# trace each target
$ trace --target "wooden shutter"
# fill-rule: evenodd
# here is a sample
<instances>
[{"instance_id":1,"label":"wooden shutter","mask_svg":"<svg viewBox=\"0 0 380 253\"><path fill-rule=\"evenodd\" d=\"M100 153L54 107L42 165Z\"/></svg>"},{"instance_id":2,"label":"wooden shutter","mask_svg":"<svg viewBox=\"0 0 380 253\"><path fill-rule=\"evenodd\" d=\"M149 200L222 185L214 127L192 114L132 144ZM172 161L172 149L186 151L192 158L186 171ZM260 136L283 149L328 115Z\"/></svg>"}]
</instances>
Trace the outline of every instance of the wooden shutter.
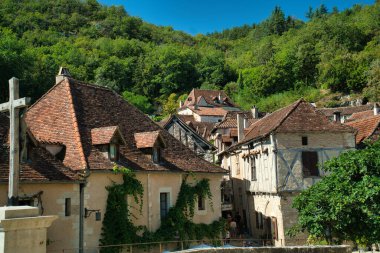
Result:
<instances>
[{"instance_id":1,"label":"wooden shutter","mask_svg":"<svg viewBox=\"0 0 380 253\"><path fill-rule=\"evenodd\" d=\"M315 176L319 176L318 163L318 153L314 151L303 151L302 154L302 162L303 176L306 177Z\"/></svg>"}]
</instances>

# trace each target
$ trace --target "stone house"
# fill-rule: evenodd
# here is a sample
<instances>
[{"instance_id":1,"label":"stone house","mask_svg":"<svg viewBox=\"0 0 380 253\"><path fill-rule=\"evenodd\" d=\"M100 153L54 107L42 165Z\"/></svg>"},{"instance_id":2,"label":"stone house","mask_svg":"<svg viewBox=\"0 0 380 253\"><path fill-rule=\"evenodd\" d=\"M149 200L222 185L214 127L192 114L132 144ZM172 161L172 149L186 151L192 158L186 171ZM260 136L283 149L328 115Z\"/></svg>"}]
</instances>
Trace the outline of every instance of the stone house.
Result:
<instances>
[{"instance_id":1,"label":"stone house","mask_svg":"<svg viewBox=\"0 0 380 253\"><path fill-rule=\"evenodd\" d=\"M28 205L38 207L41 215L57 215L58 219L53 222L52 226L48 228L47 235L48 244L47 251L53 253L55 249L70 248L79 248L80 203L80 194L84 184L84 179L78 174L63 164L59 155L54 155L47 150L52 143L46 143L37 142L29 132L21 136L24 144L21 151L20 168L19 201L19 205ZM0 113L0 205L5 206L7 202L9 167L9 118L4 114Z\"/></svg>"},{"instance_id":2,"label":"stone house","mask_svg":"<svg viewBox=\"0 0 380 253\"><path fill-rule=\"evenodd\" d=\"M251 125L243 140L221 153L222 167L229 170L233 181L234 201L234 210L243 215L242 227L248 230L254 237L271 240L275 245L286 245L299 243L298 239L305 241L304 235L291 239L286 236L285 232L297 222L297 211L291 207L293 199L301 191L318 181L324 173L323 168L324 162L337 155L344 150L355 148L355 129L336 122L330 122L326 116L319 112L310 104L302 100L300 100L268 115Z\"/></svg>"},{"instance_id":3,"label":"stone house","mask_svg":"<svg viewBox=\"0 0 380 253\"><path fill-rule=\"evenodd\" d=\"M115 165L132 169L144 188L142 215L136 211L134 221L135 225L145 225L150 231L154 231L160 226L161 218L175 202L183 179L190 173L195 175L199 179L206 178L210 180L213 208L208 205L197 206L193 222L200 223L210 223L218 219L221 215L220 185L225 171L221 168L202 159L137 109L124 100L116 93L109 89L77 81L68 76L59 75L55 85L34 104L27 111L25 120L29 130L39 143L51 143L55 149L61 149L63 153L61 158L64 165L85 176L86 183L80 200L83 205L81 209L84 218L79 226L80 234L80 246L89 249L85 252L91 252L90 247L95 253L101 236L102 221L86 212L91 210L104 214L106 209L106 202L108 194L105 188L113 183L122 183L122 174L116 174L112 171ZM133 203L132 199L127 202Z\"/></svg>"},{"instance_id":4,"label":"stone house","mask_svg":"<svg viewBox=\"0 0 380 253\"><path fill-rule=\"evenodd\" d=\"M214 123L221 122L224 117L228 111L240 111L240 110L223 91L215 90L205 90L193 89L189 94L185 102L180 104L180 108L178 110L178 114L183 115L193 115L195 121L202 122L207 122Z\"/></svg>"},{"instance_id":5,"label":"stone house","mask_svg":"<svg viewBox=\"0 0 380 253\"><path fill-rule=\"evenodd\" d=\"M214 162L214 154L213 154L216 149L204 136L208 135L207 127L200 128L197 123L203 124L202 122L198 122L186 121L188 116L182 115L173 115L161 126L166 130L178 140L183 144L192 150L198 155L204 159L210 162ZM200 130L202 134L199 133Z\"/></svg>"}]
</instances>

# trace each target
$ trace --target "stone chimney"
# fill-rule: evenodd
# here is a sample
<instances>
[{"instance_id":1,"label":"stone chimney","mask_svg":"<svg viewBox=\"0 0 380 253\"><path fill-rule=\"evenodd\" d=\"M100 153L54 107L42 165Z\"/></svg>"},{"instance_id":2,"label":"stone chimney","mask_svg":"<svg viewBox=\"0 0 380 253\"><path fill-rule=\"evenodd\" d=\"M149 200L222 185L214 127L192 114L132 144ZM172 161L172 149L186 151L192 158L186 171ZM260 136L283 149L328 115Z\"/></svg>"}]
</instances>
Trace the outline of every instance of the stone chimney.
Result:
<instances>
[{"instance_id":1,"label":"stone chimney","mask_svg":"<svg viewBox=\"0 0 380 253\"><path fill-rule=\"evenodd\" d=\"M238 141L239 143L242 139L243 141L244 135L244 115L240 113L238 113L237 116L237 123L238 137Z\"/></svg>"},{"instance_id":2,"label":"stone chimney","mask_svg":"<svg viewBox=\"0 0 380 253\"><path fill-rule=\"evenodd\" d=\"M251 110L253 118L256 119L258 118L258 107L257 109L254 105Z\"/></svg>"},{"instance_id":3,"label":"stone chimney","mask_svg":"<svg viewBox=\"0 0 380 253\"><path fill-rule=\"evenodd\" d=\"M219 103L223 102L222 101L222 97L220 92L218 96Z\"/></svg>"},{"instance_id":4,"label":"stone chimney","mask_svg":"<svg viewBox=\"0 0 380 253\"><path fill-rule=\"evenodd\" d=\"M338 111L337 111L333 113L334 115L334 120L335 122L339 122L340 124L341 120L341 113Z\"/></svg>"},{"instance_id":5,"label":"stone chimney","mask_svg":"<svg viewBox=\"0 0 380 253\"><path fill-rule=\"evenodd\" d=\"M60 82L66 77L71 77L70 73L68 69L64 67L60 67L59 71L56 77L56 84Z\"/></svg>"},{"instance_id":6,"label":"stone chimney","mask_svg":"<svg viewBox=\"0 0 380 253\"><path fill-rule=\"evenodd\" d=\"M376 103L374 103L374 109L373 107L374 115L379 115L380 113L380 109L378 104Z\"/></svg>"}]
</instances>

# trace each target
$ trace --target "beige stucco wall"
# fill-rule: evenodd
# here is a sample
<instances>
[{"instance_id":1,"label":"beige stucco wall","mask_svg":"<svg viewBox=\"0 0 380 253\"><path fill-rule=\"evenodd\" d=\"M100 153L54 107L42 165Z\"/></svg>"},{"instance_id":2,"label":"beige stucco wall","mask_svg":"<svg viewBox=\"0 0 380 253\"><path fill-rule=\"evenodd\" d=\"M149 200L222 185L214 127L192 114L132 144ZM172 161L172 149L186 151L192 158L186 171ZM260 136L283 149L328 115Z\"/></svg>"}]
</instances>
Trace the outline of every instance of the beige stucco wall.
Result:
<instances>
[{"instance_id":1,"label":"beige stucco wall","mask_svg":"<svg viewBox=\"0 0 380 253\"><path fill-rule=\"evenodd\" d=\"M102 221L96 221L94 213L89 217L84 219L84 247L88 248L91 247L96 247L99 245L99 241L101 233L102 224L104 216L106 209L106 204L108 193L105 187L111 185L113 181L118 184L123 183L122 175L109 172L105 173L99 172L91 172L87 179L87 183L84 189L84 208L95 210L99 209L102 215Z\"/></svg>"},{"instance_id":2,"label":"beige stucco wall","mask_svg":"<svg viewBox=\"0 0 380 253\"><path fill-rule=\"evenodd\" d=\"M58 219L54 221L47 231L47 239L48 241L47 252L53 252L57 250L75 248L79 247L79 184L60 184L56 183L46 184L36 184L21 184L19 191L20 196L36 194L40 191L44 191L41 196L42 204L44 210L43 215L57 215ZM0 189L1 194L0 199L0 205L6 205L7 199L7 185L1 184ZM66 217L65 214L65 198L71 198L71 215Z\"/></svg>"},{"instance_id":3,"label":"beige stucco wall","mask_svg":"<svg viewBox=\"0 0 380 253\"><path fill-rule=\"evenodd\" d=\"M150 231L154 231L158 229L161 223L160 214L160 192L170 192L170 206L174 206L176 202L177 198L184 175L179 173L138 173L137 177L143 185L145 191L144 198L144 202L141 215L138 211L138 205L134 204L133 199L128 199L128 201L134 208L131 209L135 217L133 220L136 225L145 225ZM207 178L210 179L210 188L212 192L213 199L212 200L212 207L208 201L206 201L206 210L199 211L195 208L195 214L193 220L196 223L210 223L222 216L221 215L221 197L220 186L223 174L213 174L199 173L195 175L195 180L199 180L203 178ZM187 180L190 184L195 181L190 175Z\"/></svg>"},{"instance_id":4,"label":"beige stucco wall","mask_svg":"<svg viewBox=\"0 0 380 253\"><path fill-rule=\"evenodd\" d=\"M170 192L170 205L174 206L183 178L183 174L179 173L160 172L156 173L138 172L136 174L137 178L142 184L144 188L143 205L141 214L138 206L130 196L127 200L132 207L130 209L133 215L132 219L135 225L144 225L151 231L155 231L160 225L160 192ZM108 194L105 188L113 182L122 183L122 174L104 173L95 173L90 174L87 185L85 189L85 196L84 206L90 209L100 209L103 220L106 209L106 202ZM220 185L223 174L200 173L195 175L197 179L206 178L210 178L210 187L212 191L213 199L213 209L208 203L205 211L195 211L194 222L199 223L209 223L221 217L221 200ZM84 226L84 247L98 247L101 231L102 221L95 221L95 216L93 215L85 219ZM188 182L192 182L193 179L190 176Z\"/></svg>"}]
</instances>

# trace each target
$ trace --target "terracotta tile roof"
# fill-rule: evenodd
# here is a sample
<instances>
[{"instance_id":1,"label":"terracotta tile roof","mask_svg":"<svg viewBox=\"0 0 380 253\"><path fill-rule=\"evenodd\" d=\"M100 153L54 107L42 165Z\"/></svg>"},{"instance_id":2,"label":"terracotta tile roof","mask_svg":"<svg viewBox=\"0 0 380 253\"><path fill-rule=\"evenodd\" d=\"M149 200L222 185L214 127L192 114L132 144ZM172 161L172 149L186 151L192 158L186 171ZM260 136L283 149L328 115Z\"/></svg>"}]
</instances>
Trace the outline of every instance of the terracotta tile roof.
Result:
<instances>
[{"instance_id":1,"label":"terracotta tile roof","mask_svg":"<svg viewBox=\"0 0 380 253\"><path fill-rule=\"evenodd\" d=\"M212 105L217 107L224 106L231 106L235 107L235 106L231 99L227 96L223 90L207 90L193 89L189 94L189 95L182 108L186 108L186 107L195 105L196 103L194 102L199 102L201 96L202 97L203 97L207 103L207 104ZM221 102L216 102L218 99L220 94L222 102L220 103Z\"/></svg>"},{"instance_id":2,"label":"terracotta tile roof","mask_svg":"<svg viewBox=\"0 0 380 253\"><path fill-rule=\"evenodd\" d=\"M349 121L353 121L361 119L370 118L368 117L374 116L374 114L373 110L369 110L367 111L357 112L352 114L352 115L347 121L347 122Z\"/></svg>"},{"instance_id":3,"label":"terracotta tile roof","mask_svg":"<svg viewBox=\"0 0 380 253\"><path fill-rule=\"evenodd\" d=\"M339 113L343 116L348 116L353 114L359 112L370 110L373 108L373 105L369 104L365 104L367 105L353 106L344 107L328 108L317 108L317 110L321 112L326 115L326 116L331 117L333 116L335 112L341 112Z\"/></svg>"},{"instance_id":4,"label":"terracotta tile roof","mask_svg":"<svg viewBox=\"0 0 380 253\"><path fill-rule=\"evenodd\" d=\"M375 134L376 133L380 134L380 115L373 115L371 116L366 118L362 118L354 121L346 122L345 124L354 128L357 129L356 142L358 144L364 140L369 138ZM375 138L378 139L378 136Z\"/></svg>"},{"instance_id":5,"label":"terracotta tile roof","mask_svg":"<svg viewBox=\"0 0 380 253\"><path fill-rule=\"evenodd\" d=\"M30 161L20 163L20 182L74 182L84 181L78 174L62 164L62 162L56 159L44 148L31 145L29 152ZM0 113L0 182L7 182L9 174L9 146L5 144L8 135L9 125L9 119Z\"/></svg>"},{"instance_id":6,"label":"terracotta tile roof","mask_svg":"<svg viewBox=\"0 0 380 253\"><path fill-rule=\"evenodd\" d=\"M135 132L134 136L136 144L136 147L140 149L141 148L151 148L155 146L156 142L160 139L162 139L160 136L160 131L159 130L157 131L144 132L136 133Z\"/></svg>"},{"instance_id":7,"label":"terracotta tile roof","mask_svg":"<svg viewBox=\"0 0 380 253\"><path fill-rule=\"evenodd\" d=\"M193 112L201 116L217 116L224 117L228 111L225 109L221 107L213 107L215 108L207 107L199 107L195 108L193 107L189 107Z\"/></svg>"},{"instance_id":8,"label":"terracotta tile roof","mask_svg":"<svg viewBox=\"0 0 380 253\"><path fill-rule=\"evenodd\" d=\"M28 110L26 114L25 119L30 130L39 142L62 143L66 146L66 155L64 160L64 164L72 169L81 170L85 169L87 165L83 150L81 137L79 131L77 112L78 108L78 101L73 95L74 91L72 86L66 81L62 81L62 82L54 86L35 103Z\"/></svg>"},{"instance_id":9,"label":"terracotta tile roof","mask_svg":"<svg viewBox=\"0 0 380 253\"><path fill-rule=\"evenodd\" d=\"M267 136L272 132L282 132L284 133L299 132L356 132L353 128L347 126L336 122L330 122L327 117L318 111L309 103L301 99L290 105L274 112L266 116L249 127L249 131L243 140L242 143Z\"/></svg>"},{"instance_id":10,"label":"terracotta tile roof","mask_svg":"<svg viewBox=\"0 0 380 253\"><path fill-rule=\"evenodd\" d=\"M135 133L163 130L147 116L124 100L121 96L106 88L88 84L70 78L66 78L61 82L57 84L26 112L26 122L32 132L39 141L46 140L63 142L66 147L66 156L63 164L76 169L82 169L84 164L86 168L106 170L112 169L113 165L91 142L91 129L100 128L108 126L118 126L126 144L120 146L120 165L139 171L166 171L189 172L210 172L225 173L223 169L200 158L193 152L172 136L166 131L161 131L161 136L166 144L166 148L162 152L163 164L156 164L137 148L135 140Z\"/></svg>"},{"instance_id":11,"label":"terracotta tile roof","mask_svg":"<svg viewBox=\"0 0 380 253\"><path fill-rule=\"evenodd\" d=\"M199 122L195 120L193 115L177 115L179 114L175 115L183 122L184 122L191 127L200 135L204 138L207 139L210 137L211 133L211 131L214 127L215 123L209 122Z\"/></svg>"},{"instance_id":12,"label":"terracotta tile roof","mask_svg":"<svg viewBox=\"0 0 380 253\"><path fill-rule=\"evenodd\" d=\"M110 126L106 127L103 127L91 129L91 134L92 144L95 145L105 144L109 144L115 135L120 133L118 127L119 126Z\"/></svg>"}]
</instances>

